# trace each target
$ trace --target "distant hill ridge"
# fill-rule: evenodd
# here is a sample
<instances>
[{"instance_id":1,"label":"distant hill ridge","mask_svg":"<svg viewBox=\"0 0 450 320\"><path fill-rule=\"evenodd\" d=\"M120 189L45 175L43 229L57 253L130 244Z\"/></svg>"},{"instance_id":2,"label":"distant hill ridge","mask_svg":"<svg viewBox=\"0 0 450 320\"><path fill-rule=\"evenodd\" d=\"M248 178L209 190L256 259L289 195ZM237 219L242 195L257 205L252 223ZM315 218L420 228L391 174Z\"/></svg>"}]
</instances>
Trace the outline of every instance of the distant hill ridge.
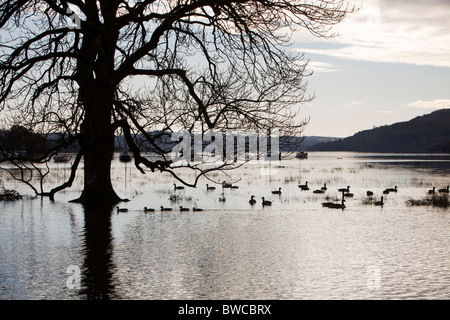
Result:
<instances>
[{"instance_id":1,"label":"distant hill ridge","mask_svg":"<svg viewBox=\"0 0 450 320\"><path fill-rule=\"evenodd\" d=\"M450 109L441 109L425 115L417 117L409 121L397 123L359 132L352 136L334 141L316 144L312 146L308 147L308 151L343 151L366 152L375 152L384 153L389 152L406 153L450 152Z\"/></svg>"}]
</instances>

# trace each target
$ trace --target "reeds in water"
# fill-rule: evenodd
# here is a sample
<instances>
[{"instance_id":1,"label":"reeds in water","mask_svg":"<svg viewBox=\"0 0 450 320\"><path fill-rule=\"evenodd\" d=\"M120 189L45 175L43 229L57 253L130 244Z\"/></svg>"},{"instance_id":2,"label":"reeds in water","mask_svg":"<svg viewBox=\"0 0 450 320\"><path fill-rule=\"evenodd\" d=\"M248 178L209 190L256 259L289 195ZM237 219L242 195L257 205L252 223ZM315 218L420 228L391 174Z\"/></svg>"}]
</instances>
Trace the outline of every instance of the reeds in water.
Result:
<instances>
[{"instance_id":1,"label":"reeds in water","mask_svg":"<svg viewBox=\"0 0 450 320\"><path fill-rule=\"evenodd\" d=\"M368 198L363 198L362 200L362 204L365 205L372 205L374 203L374 199L371 197L366 197Z\"/></svg>"},{"instance_id":2,"label":"reeds in water","mask_svg":"<svg viewBox=\"0 0 450 320\"><path fill-rule=\"evenodd\" d=\"M6 189L1 186L0 187L0 201L11 201L15 200L22 199L22 195L19 194L16 190L12 190Z\"/></svg>"},{"instance_id":3,"label":"reeds in water","mask_svg":"<svg viewBox=\"0 0 450 320\"><path fill-rule=\"evenodd\" d=\"M412 206L429 206L447 208L450 204L449 198L448 194L444 194L442 195L434 194L436 195L432 195L425 197L427 198L417 200L413 199L409 199L406 203L407 205Z\"/></svg>"}]
</instances>

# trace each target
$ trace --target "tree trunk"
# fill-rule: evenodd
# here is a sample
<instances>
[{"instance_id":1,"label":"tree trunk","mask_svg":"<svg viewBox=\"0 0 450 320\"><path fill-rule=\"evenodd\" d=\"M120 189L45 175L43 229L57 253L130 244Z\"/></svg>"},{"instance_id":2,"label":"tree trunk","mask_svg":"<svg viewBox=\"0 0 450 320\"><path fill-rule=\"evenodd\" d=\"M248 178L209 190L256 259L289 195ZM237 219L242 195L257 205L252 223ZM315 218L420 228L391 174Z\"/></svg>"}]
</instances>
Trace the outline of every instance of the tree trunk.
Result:
<instances>
[{"instance_id":1,"label":"tree trunk","mask_svg":"<svg viewBox=\"0 0 450 320\"><path fill-rule=\"evenodd\" d=\"M97 205L113 204L122 201L113 189L111 181L111 163L114 151L115 144L114 128L111 122L112 103L113 91L105 84L100 83L89 90L87 96L85 106L85 115L84 120L81 126L80 145L84 158L84 189L81 196L78 201L87 205Z\"/></svg>"},{"instance_id":2,"label":"tree trunk","mask_svg":"<svg viewBox=\"0 0 450 320\"><path fill-rule=\"evenodd\" d=\"M113 104L115 95L114 70L114 59L118 32L113 29L113 24L107 23L102 26L98 26L92 33L88 33L83 36L83 42L80 53L83 58L78 61L77 76L79 87L79 100L84 109L84 118L80 130L80 145L84 158L84 189L78 201L86 205L104 205L115 204L122 201L113 189L111 181L111 163L114 151L114 127L112 121ZM117 4L106 2L102 5L108 12L110 18L115 17L114 9Z\"/></svg>"},{"instance_id":3,"label":"tree trunk","mask_svg":"<svg viewBox=\"0 0 450 320\"><path fill-rule=\"evenodd\" d=\"M97 120L88 122L87 118L83 124L84 129L80 143L84 156L84 189L79 200L84 204L90 205L101 204L113 204L122 201L115 192L112 186L111 179L111 162L114 150L114 132L111 128L111 123Z\"/></svg>"}]
</instances>

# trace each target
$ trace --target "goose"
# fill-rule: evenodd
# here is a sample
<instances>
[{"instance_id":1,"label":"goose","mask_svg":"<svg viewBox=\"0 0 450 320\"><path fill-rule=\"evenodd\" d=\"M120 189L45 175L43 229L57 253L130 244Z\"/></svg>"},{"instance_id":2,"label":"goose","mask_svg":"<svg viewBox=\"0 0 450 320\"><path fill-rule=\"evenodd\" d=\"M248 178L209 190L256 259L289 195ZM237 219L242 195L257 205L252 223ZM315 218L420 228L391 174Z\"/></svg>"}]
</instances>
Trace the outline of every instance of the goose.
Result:
<instances>
[{"instance_id":1,"label":"goose","mask_svg":"<svg viewBox=\"0 0 450 320\"><path fill-rule=\"evenodd\" d=\"M222 187L225 188L231 188L232 184L228 183L225 181L222 182Z\"/></svg>"},{"instance_id":2,"label":"goose","mask_svg":"<svg viewBox=\"0 0 450 320\"><path fill-rule=\"evenodd\" d=\"M270 201L264 199L266 198L262 197L262 205L265 206L271 206L272 202Z\"/></svg>"},{"instance_id":3,"label":"goose","mask_svg":"<svg viewBox=\"0 0 450 320\"><path fill-rule=\"evenodd\" d=\"M207 184L206 183L207 190L215 190L216 188L212 186L211 187Z\"/></svg>"},{"instance_id":4,"label":"goose","mask_svg":"<svg viewBox=\"0 0 450 320\"><path fill-rule=\"evenodd\" d=\"M177 186L174 182L173 186L174 184L174 190L183 190L184 188L184 186Z\"/></svg>"},{"instance_id":5,"label":"goose","mask_svg":"<svg viewBox=\"0 0 450 320\"><path fill-rule=\"evenodd\" d=\"M308 180L307 182L306 180L305 185L301 185L297 186L302 189L300 190L309 190L308 184Z\"/></svg>"},{"instance_id":6,"label":"goose","mask_svg":"<svg viewBox=\"0 0 450 320\"><path fill-rule=\"evenodd\" d=\"M352 193L346 192L346 194L345 192L343 196L346 197L352 197L355 195Z\"/></svg>"},{"instance_id":7,"label":"goose","mask_svg":"<svg viewBox=\"0 0 450 320\"><path fill-rule=\"evenodd\" d=\"M329 207L335 204L332 202L325 202L327 203L322 203L322 206L325 207Z\"/></svg>"},{"instance_id":8,"label":"goose","mask_svg":"<svg viewBox=\"0 0 450 320\"><path fill-rule=\"evenodd\" d=\"M250 204L253 205L257 202L256 201L254 198L256 196L252 195L250 200L249 201Z\"/></svg>"},{"instance_id":9,"label":"goose","mask_svg":"<svg viewBox=\"0 0 450 320\"><path fill-rule=\"evenodd\" d=\"M340 192L348 192L346 193L350 192L350 186L347 186L347 188L341 188L337 190Z\"/></svg>"},{"instance_id":10,"label":"goose","mask_svg":"<svg viewBox=\"0 0 450 320\"><path fill-rule=\"evenodd\" d=\"M144 212L154 212L155 210L156 209L144 207Z\"/></svg>"},{"instance_id":11,"label":"goose","mask_svg":"<svg viewBox=\"0 0 450 320\"><path fill-rule=\"evenodd\" d=\"M278 190L272 191L272 194L276 194L281 195L282 192L281 191L282 188L280 187Z\"/></svg>"},{"instance_id":12,"label":"goose","mask_svg":"<svg viewBox=\"0 0 450 320\"><path fill-rule=\"evenodd\" d=\"M381 200L382 201L378 201L374 202L374 205L377 206L383 206L384 204L384 198L382 195Z\"/></svg>"},{"instance_id":13,"label":"goose","mask_svg":"<svg viewBox=\"0 0 450 320\"><path fill-rule=\"evenodd\" d=\"M338 203L334 203L327 207L329 208L342 209L346 208L345 204L343 203L347 200L342 199L341 203L340 204Z\"/></svg>"},{"instance_id":14,"label":"goose","mask_svg":"<svg viewBox=\"0 0 450 320\"><path fill-rule=\"evenodd\" d=\"M180 211L189 211L189 208L185 208L181 206L179 207L180 209Z\"/></svg>"},{"instance_id":15,"label":"goose","mask_svg":"<svg viewBox=\"0 0 450 320\"><path fill-rule=\"evenodd\" d=\"M432 195L430 194L436 194L435 187L433 187L433 189L428 191L428 194Z\"/></svg>"},{"instance_id":16,"label":"goose","mask_svg":"<svg viewBox=\"0 0 450 320\"><path fill-rule=\"evenodd\" d=\"M203 211L203 209L194 207L193 210L194 212Z\"/></svg>"},{"instance_id":17,"label":"goose","mask_svg":"<svg viewBox=\"0 0 450 320\"><path fill-rule=\"evenodd\" d=\"M398 191L397 188L399 187L395 186L394 188L390 188L386 189L387 191L392 192L397 192Z\"/></svg>"},{"instance_id":18,"label":"goose","mask_svg":"<svg viewBox=\"0 0 450 320\"><path fill-rule=\"evenodd\" d=\"M367 191L366 193L368 197L369 195L369 197L374 195L375 194L371 191Z\"/></svg>"},{"instance_id":19,"label":"goose","mask_svg":"<svg viewBox=\"0 0 450 320\"><path fill-rule=\"evenodd\" d=\"M325 191L321 189L319 190L314 190L313 193L318 194L323 194Z\"/></svg>"},{"instance_id":20,"label":"goose","mask_svg":"<svg viewBox=\"0 0 450 320\"><path fill-rule=\"evenodd\" d=\"M327 185L325 182L324 185L321 189L321 190L326 191L327 189Z\"/></svg>"},{"instance_id":21,"label":"goose","mask_svg":"<svg viewBox=\"0 0 450 320\"><path fill-rule=\"evenodd\" d=\"M240 186L232 185L229 187L232 189L238 189L239 187Z\"/></svg>"},{"instance_id":22,"label":"goose","mask_svg":"<svg viewBox=\"0 0 450 320\"><path fill-rule=\"evenodd\" d=\"M172 211L172 208L164 208L163 206L159 207L161 208L161 211Z\"/></svg>"},{"instance_id":23,"label":"goose","mask_svg":"<svg viewBox=\"0 0 450 320\"><path fill-rule=\"evenodd\" d=\"M223 194L222 195L219 199L220 202L225 202L226 200L226 199Z\"/></svg>"},{"instance_id":24,"label":"goose","mask_svg":"<svg viewBox=\"0 0 450 320\"><path fill-rule=\"evenodd\" d=\"M120 208L117 206L116 208L117 212L128 212L128 209L126 208Z\"/></svg>"},{"instance_id":25,"label":"goose","mask_svg":"<svg viewBox=\"0 0 450 320\"><path fill-rule=\"evenodd\" d=\"M450 186L447 186L447 187L443 189L439 189L438 192L441 193L449 193L450 189L449 191Z\"/></svg>"}]
</instances>

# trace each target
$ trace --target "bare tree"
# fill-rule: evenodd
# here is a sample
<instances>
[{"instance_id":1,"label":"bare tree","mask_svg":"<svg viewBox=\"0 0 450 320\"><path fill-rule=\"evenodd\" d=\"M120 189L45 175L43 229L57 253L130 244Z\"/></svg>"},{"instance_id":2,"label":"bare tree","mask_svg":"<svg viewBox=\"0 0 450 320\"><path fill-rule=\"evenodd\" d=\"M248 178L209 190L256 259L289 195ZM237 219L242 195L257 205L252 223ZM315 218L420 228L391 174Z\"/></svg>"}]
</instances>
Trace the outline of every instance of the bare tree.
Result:
<instances>
[{"instance_id":1,"label":"bare tree","mask_svg":"<svg viewBox=\"0 0 450 320\"><path fill-rule=\"evenodd\" d=\"M16 154L4 154L0 162L12 162L19 166L49 161L54 154L63 148L77 144L79 149L69 180L49 192L39 191L35 193L53 196L55 192L71 186L81 158L84 162L84 190L78 200L83 203L114 203L121 200L112 187L110 172L116 132L123 134L128 148L132 151L136 167L142 172L159 170L169 172L179 179L174 170L176 166L160 144L162 135L178 130L197 131L234 129L279 130L281 135L298 135L306 122L297 120L298 104L313 98L306 95L306 63L301 55L296 55L288 50L291 32L303 28L319 37L330 36L330 28L354 10L341 0L223 0L154 0L132 1L106 0L48 0L32 1L14 0L0 2L0 112L12 124L19 124L37 133L58 135L58 142L38 156L26 157ZM162 155L156 161L142 155L143 141ZM195 186L199 178L213 170L192 166L197 172L196 180L184 184ZM224 169L223 164L213 169Z\"/></svg>"}]
</instances>

